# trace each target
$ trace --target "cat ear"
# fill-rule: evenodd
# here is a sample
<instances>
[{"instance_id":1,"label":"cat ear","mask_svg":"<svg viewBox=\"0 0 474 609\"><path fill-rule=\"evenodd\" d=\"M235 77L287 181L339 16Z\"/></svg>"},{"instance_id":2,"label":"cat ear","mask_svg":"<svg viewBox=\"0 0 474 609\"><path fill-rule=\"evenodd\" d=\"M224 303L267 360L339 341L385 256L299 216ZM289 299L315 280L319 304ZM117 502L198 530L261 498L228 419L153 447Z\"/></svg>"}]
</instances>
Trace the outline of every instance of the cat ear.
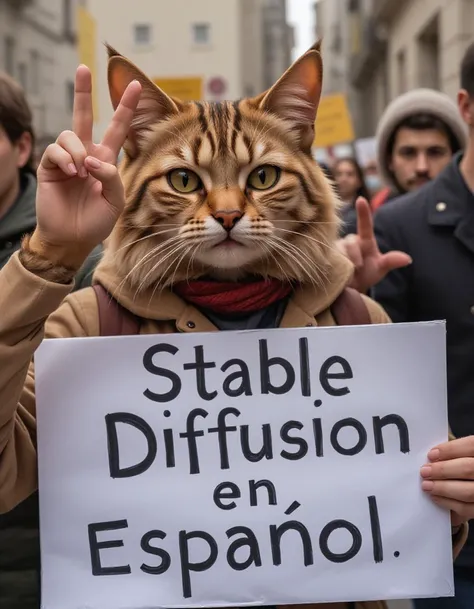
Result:
<instances>
[{"instance_id":1,"label":"cat ear","mask_svg":"<svg viewBox=\"0 0 474 609\"><path fill-rule=\"evenodd\" d=\"M318 50L311 49L296 61L266 94L260 104L260 109L273 113L288 123L291 129L299 133L301 146L304 148L311 147L314 137L314 126L322 88L322 75L323 71L321 55Z\"/></svg>"},{"instance_id":2,"label":"cat ear","mask_svg":"<svg viewBox=\"0 0 474 609\"><path fill-rule=\"evenodd\" d=\"M315 42L309 50L313 50L321 54L322 49L322 45L323 41L324 40L320 39L319 40Z\"/></svg>"},{"instance_id":3,"label":"cat ear","mask_svg":"<svg viewBox=\"0 0 474 609\"><path fill-rule=\"evenodd\" d=\"M109 57L108 70L108 78L110 95L113 107L116 109L128 85L134 80L138 80L142 86L142 94L132 122L131 128L124 148L129 156L136 157L153 126L158 123L178 113L180 109L180 102L171 98L158 87L140 70L131 62L107 44Z\"/></svg>"}]
</instances>

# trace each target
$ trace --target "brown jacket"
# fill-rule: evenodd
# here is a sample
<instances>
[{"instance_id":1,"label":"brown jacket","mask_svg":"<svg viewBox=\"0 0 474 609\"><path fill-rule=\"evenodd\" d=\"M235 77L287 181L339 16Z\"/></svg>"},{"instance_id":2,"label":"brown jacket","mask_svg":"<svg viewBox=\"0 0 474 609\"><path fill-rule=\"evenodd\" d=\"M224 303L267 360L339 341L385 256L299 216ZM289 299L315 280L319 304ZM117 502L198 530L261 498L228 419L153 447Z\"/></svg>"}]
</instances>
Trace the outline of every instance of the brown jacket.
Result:
<instances>
[{"instance_id":1,"label":"brown jacket","mask_svg":"<svg viewBox=\"0 0 474 609\"><path fill-rule=\"evenodd\" d=\"M37 489L37 467L34 374L32 357L44 336L48 338L99 336L99 324L97 300L92 287L69 295L72 287L47 282L26 270L15 254L0 273L0 513L10 510L31 495ZM99 265L95 277L123 306L144 320L140 330L140 334L217 331L216 327L195 308L167 290L155 294L135 291L122 283L112 261L108 259ZM297 290L289 303L280 327L329 326L334 324L329 308L351 278L353 268L344 257L335 255L331 282L318 288L307 286ZM380 306L364 296L373 323L389 323L389 319ZM352 604L357 609L383 609L386 605L382 602ZM345 609L351 605L342 604L314 605L309 609ZM464 543L466 530L455 537L454 552L458 553Z\"/></svg>"}]
</instances>

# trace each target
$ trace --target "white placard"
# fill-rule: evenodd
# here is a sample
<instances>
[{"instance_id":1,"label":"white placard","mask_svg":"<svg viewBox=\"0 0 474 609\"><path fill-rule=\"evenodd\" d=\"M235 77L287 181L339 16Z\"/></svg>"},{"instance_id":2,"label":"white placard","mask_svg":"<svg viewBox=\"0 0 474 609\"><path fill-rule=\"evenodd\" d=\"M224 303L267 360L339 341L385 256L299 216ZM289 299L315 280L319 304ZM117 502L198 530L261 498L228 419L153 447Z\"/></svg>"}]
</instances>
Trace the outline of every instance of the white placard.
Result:
<instances>
[{"instance_id":1,"label":"white placard","mask_svg":"<svg viewBox=\"0 0 474 609\"><path fill-rule=\"evenodd\" d=\"M420 470L431 447L447 439L445 323L416 324L101 338L45 340L36 355L42 561L43 609L148 609L152 607L250 606L453 595L451 533L448 513L435 506L421 490Z\"/></svg>"}]
</instances>

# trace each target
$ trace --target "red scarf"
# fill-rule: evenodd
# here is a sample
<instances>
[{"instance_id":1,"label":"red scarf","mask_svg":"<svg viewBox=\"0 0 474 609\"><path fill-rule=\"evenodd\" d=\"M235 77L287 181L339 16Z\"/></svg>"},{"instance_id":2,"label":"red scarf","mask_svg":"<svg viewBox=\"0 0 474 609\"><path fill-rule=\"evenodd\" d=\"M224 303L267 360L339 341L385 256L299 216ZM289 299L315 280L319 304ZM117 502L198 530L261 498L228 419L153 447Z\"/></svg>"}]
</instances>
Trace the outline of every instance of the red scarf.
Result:
<instances>
[{"instance_id":1,"label":"red scarf","mask_svg":"<svg viewBox=\"0 0 474 609\"><path fill-rule=\"evenodd\" d=\"M291 284L273 279L245 283L223 282L200 280L188 282L181 282L174 285L173 289L180 297L198 307L208 309L218 314L249 313L261 310L291 294L292 288Z\"/></svg>"}]
</instances>

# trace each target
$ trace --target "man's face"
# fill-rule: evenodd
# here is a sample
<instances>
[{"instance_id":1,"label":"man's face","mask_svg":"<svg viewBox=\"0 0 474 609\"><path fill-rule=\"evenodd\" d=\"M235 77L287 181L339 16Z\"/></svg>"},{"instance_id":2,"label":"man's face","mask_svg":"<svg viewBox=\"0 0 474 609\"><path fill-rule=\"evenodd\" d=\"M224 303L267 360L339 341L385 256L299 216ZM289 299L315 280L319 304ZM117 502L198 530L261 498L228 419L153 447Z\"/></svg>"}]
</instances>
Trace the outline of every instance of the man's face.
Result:
<instances>
[{"instance_id":1,"label":"man's face","mask_svg":"<svg viewBox=\"0 0 474 609\"><path fill-rule=\"evenodd\" d=\"M0 201L10 191L18 177L18 148L11 143L3 128L0 125Z\"/></svg>"},{"instance_id":2,"label":"man's face","mask_svg":"<svg viewBox=\"0 0 474 609\"><path fill-rule=\"evenodd\" d=\"M399 187L405 192L414 191L437 176L447 165L451 161L452 153L448 137L442 132L434 129L416 130L403 127L398 130L395 140L391 161L389 167L392 172Z\"/></svg>"},{"instance_id":3,"label":"man's face","mask_svg":"<svg viewBox=\"0 0 474 609\"><path fill-rule=\"evenodd\" d=\"M12 144L5 131L0 124L0 206L4 197L8 196L17 183L18 179L18 172L28 161L31 151L31 137L29 133L24 133L15 144Z\"/></svg>"}]
</instances>

